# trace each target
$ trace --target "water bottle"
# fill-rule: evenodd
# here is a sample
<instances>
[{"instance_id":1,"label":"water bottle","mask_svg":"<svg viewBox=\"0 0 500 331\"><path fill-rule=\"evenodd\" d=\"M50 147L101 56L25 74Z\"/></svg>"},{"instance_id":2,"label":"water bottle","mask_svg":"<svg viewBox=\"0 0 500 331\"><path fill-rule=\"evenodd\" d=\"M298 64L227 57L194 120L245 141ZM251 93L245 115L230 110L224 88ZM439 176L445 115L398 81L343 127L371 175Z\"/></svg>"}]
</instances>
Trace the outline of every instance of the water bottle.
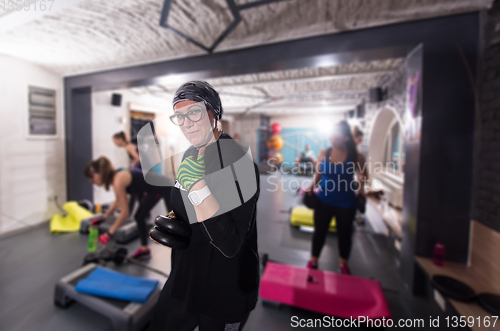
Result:
<instances>
[{"instance_id":1,"label":"water bottle","mask_svg":"<svg viewBox=\"0 0 500 331\"><path fill-rule=\"evenodd\" d=\"M93 226L89 226L89 233L88 237L87 248L88 252L92 252L96 250L97 248L99 232L98 228Z\"/></svg>"},{"instance_id":2,"label":"water bottle","mask_svg":"<svg viewBox=\"0 0 500 331\"><path fill-rule=\"evenodd\" d=\"M441 267L444 266L445 258L445 247L443 243L441 242L437 242L434 248L432 261L433 263L434 264Z\"/></svg>"}]
</instances>

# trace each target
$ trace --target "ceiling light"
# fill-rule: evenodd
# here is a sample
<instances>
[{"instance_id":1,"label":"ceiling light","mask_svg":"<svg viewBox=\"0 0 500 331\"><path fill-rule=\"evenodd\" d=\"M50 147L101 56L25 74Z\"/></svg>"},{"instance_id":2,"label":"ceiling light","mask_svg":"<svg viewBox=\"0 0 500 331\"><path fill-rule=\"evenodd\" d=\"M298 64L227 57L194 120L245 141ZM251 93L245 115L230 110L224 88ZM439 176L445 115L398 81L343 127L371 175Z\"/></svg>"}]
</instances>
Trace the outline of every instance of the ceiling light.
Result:
<instances>
[{"instance_id":1,"label":"ceiling light","mask_svg":"<svg viewBox=\"0 0 500 331\"><path fill-rule=\"evenodd\" d=\"M317 127L321 136L322 134L323 136L327 135L331 132L333 127L331 123L329 121L325 121L320 118L318 118L316 119L317 123Z\"/></svg>"}]
</instances>

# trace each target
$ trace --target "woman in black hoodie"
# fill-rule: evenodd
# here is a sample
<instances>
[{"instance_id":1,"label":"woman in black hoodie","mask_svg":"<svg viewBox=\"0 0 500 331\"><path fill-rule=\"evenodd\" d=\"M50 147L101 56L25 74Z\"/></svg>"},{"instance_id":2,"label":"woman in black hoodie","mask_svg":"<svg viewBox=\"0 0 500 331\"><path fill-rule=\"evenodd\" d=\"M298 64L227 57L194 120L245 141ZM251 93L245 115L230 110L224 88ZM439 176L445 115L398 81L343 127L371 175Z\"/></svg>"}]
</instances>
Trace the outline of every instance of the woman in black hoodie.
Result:
<instances>
[{"instance_id":1,"label":"woman in black hoodie","mask_svg":"<svg viewBox=\"0 0 500 331\"><path fill-rule=\"evenodd\" d=\"M258 169L248 152L228 135L221 130L219 122L222 116L222 106L217 92L206 82L194 81L183 84L176 93L174 99L174 114L169 118L178 126L192 145L184 154L176 176L176 182L171 194L173 210L169 215L189 225L192 230L189 246L184 250L172 249L172 267L170 276L163 289L151 322L150 330L193 330L197 326L202 330L241 330L250 312L255 307L258 297L259 273L259 259L257 251L256 208L260 188Z\"/></svg>"}]
</instances>

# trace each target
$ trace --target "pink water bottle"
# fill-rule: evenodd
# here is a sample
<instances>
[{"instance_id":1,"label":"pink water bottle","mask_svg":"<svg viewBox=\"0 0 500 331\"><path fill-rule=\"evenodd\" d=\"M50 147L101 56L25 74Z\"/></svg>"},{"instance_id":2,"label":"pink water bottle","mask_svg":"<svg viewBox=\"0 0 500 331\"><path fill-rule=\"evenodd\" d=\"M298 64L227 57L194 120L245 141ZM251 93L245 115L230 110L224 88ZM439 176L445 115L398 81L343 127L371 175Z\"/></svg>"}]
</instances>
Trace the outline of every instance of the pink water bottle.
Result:
<instances>
[{"instance_id":1,"label":"pink water bottle","mask_svg":"<svg viewBox=\"0 0 500 331\"><path fill-rule=\"evenodd\" d=\"M434 248L433 257L433 259L432 260L435 265L440 266L444 266L445 256L445 247L443 243L441 242L437 242Z\"/></svg>"}]
</instances>

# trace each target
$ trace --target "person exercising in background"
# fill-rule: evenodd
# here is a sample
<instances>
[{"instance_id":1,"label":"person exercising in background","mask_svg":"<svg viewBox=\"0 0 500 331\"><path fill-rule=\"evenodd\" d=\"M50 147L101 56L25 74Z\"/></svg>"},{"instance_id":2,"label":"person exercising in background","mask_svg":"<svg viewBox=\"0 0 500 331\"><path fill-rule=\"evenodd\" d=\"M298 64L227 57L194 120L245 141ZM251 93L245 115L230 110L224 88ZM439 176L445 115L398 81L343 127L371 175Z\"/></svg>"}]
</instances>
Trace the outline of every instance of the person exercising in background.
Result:
<instances>
[{"instance_id":1,"label":"person exercising in background","mask_svg":"<svg viewBox=\"0 0 500 331\"><path fill-rule=\"evenodd\" d=\"M360 126L354 126L351 133L356 146L359 146L363 140L364 135L363 131L358 127Z\"/></svg>"},{"instance_id":2,"label":"person exercising in background","mask_svg":"<svg viewBox=\"0 0 500 331\"><path fill-rule=\"evenodd\" d=\"M129 157L130 163L129 168L133 170L138 172L142 172L142 169L138 152L138 146L130 142L125 132L121 131L114 134L112 138L114 143L118 147L124 147ZM129 209L131 213L134 209L136 200L139 200L143 197L140 195L131 194L129 201Z\"/></svg>"},{"instance_id":3,"label":"person exercising in background","mask_svg":"<svg viewBox=\"0 0 500 331\"><path fill-rule=\"evenodd\" d=\"M314 152L311 149L310 145L308 144L305 145L305 149L300 155L300 157L295 159L295 161L297 164L307 162L315 162L316 160Z\"/></svg>"},{"instance_id":4,"label":"person exercising in background","mask_svg":"<svg viewBox=\"0 0 500 331\"><path fill-rule=\"evenodd\" d=\"M301 168L301 164L305 164L305 169L309 169L308 168L312 169L316 163L316 160L315 155L311 148L309 144L305 144L305 150L301 153L299 157L295 159L295 164L297 168Z\"/></svg>"},{"instance_id":5,"label":"person exercising in background","mask_svg":"<svg viewBox=\"0 0 500 331\"><path fill-rule=\"evenodd\" d=\"M121 147L125 148L130 160L130 168L135 170L142 171L141 168L140 160L137 145L136 145L129 141L125 131L121 131L115 134L114 134L112 138L114 143L117 147Z\"/></svg>"},{"instance_id":6,"label":"person exercising in background","mask_svg":"<svg viewBox=\"0 0 500 331\"><path fill-rule=\"evenodd\" d=\"M363 140L364 134L358 125L352 127L351 133L358 153L358 160L359 164L365 166L362 172L356 172L356 179L360 182L367 184L368 178L368 168L366 165L366 160L363 154L359 152L359 147ZM364 218L360 215L362 214L358 209L356 213L355 219L358 224L364 224Z\"/></svg>"},{"instance_id":7,"label":"person exercising in background","mask_svg":"<svg viewBox=\"0 0 500 331\"><path fill-rule=\"evenodd\" d=\"M115 170L107 157L101 156L96 160L89 162L84 169L84 174L94 185L103 186L108 191L112 185L116 199L102 217L106 218L113 214L115 210L120 209L120 213L108 231L99 236L99 242L106 245L117 230L124 222L130 214L129 206L127 202L127 193L139 196L143 196L134 217L137 224L139 235L141 242L141 247L134 253L132 257L137 258L150 258L150 250L148 246L149 234L146 222L151 210L161 198L163 198L166 209L170 211L170 193L172 187L158 186L154 186L149 184L145 181L142 173L131 169L123 169Z\"/></svg>"},{"instance_id":8,"label":"person exercising in background","mask_svg":"<svg viewBox=\"0 0 500 331\"><path fill-rule=\"evenodd\" d=\"M319 256L324 245L331 219L335 215L338 238L340 270L342 274L351 274L347 265L352 245L352 238L353 222L356 212L356 202L358 194L364 194L364 183L356 180L355 173L358 178L363 178L362 170L366 168L361 162L347 121L342 121L335 125L330 136L330 147L321 151L319 156L319 160L314 173L313 181L305 194L313 194L315 186L319 184L320 188L318 195L319 203L314 212L314 229L311 258L307 265L308 268L317 269Z\"/></svg>"},{"instance_id":9,"label":"person exercising in background","mask_svg":"<svg viewBox=\"0 0 500 331\"><path fill-rule=\"evenodd\" d=\"M360 165L364 165L366 164L366 160L364 155L359 151L359 147L363 140L364 135L363 131L358 127L360 126L354 126L352 129L351 133L358 153L358 161ZM368 170L368 166L361 170L363 171L361 173L357 173L358 175L362 175L361 177L357 177L357 178L359 182L364 182L366 185L369 175Z\"/></svg>"}]
</instances>

